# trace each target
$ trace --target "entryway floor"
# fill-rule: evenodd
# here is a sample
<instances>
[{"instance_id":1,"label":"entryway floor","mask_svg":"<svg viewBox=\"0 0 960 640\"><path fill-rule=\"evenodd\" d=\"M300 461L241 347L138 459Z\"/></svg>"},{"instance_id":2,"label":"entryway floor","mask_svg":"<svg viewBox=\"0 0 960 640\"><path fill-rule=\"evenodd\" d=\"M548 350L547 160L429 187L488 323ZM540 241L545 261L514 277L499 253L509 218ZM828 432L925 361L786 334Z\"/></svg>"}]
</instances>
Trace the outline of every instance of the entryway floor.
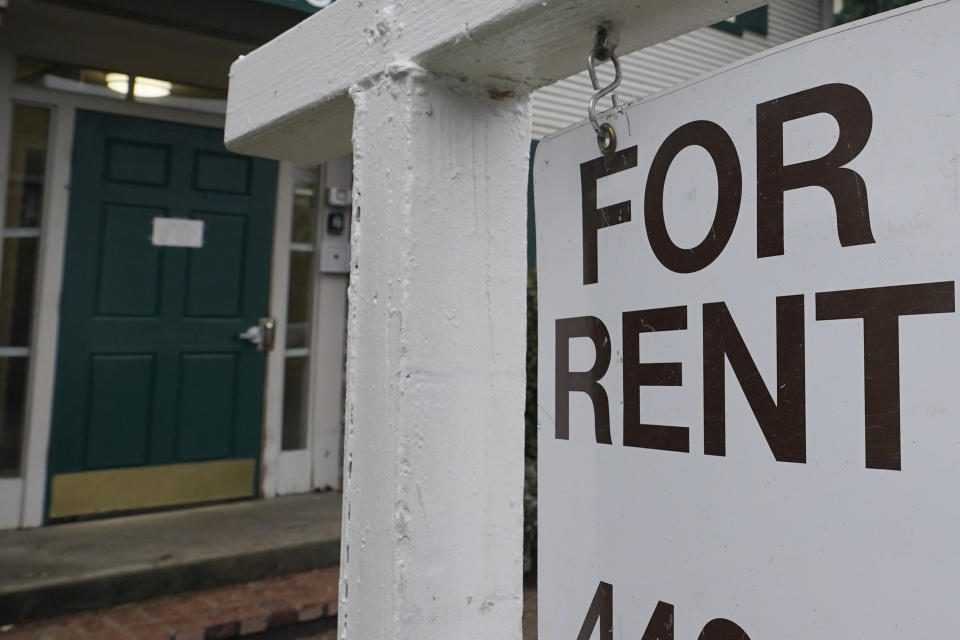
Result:
<instances>
[{"instance_id":1,"label":"entryway floor","mask_svg":"<svg viewBox=\"0 0 960 640\"><path fill-rule=\"evenodd\" d=\"M50 526L29 530L0 532L0 625L54 616L75 611L98 609L159 596L246 582L338 565L339 561L341 493L329 492L263 500L254 500L221 505Z\"/></svg>"}]
</instances>

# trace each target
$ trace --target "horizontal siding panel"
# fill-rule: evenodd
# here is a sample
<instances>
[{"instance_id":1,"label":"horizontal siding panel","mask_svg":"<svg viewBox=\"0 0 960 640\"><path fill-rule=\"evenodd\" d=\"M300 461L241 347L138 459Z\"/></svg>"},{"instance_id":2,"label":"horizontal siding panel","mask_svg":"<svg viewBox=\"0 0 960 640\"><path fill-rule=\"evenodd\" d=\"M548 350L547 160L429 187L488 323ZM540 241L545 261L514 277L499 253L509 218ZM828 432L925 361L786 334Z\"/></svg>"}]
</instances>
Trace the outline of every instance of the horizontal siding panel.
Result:
<instances>
[{"instance_id":1,"label":"horizontal siding panel","mask_svg":"<svg viewBox=\"0 0 960 640\"><path fill-rule=\"evenodd\" d=\"M714 28L704 28L622 57L623 81L617 93L622 101L630 101L677 85L774 46L805 36L821 29L821 0L778 0L769 4L768 17L768 35L764 36L748 31L739 37ZM592 93L588 73L585 71L533 92L533 138L538 139L586 118L586 105ZM608 64L599 68L601 83L605 85L613 77ZM609 98L601 103L601 109L609 107Z\"/></svg>"}]
</instances>

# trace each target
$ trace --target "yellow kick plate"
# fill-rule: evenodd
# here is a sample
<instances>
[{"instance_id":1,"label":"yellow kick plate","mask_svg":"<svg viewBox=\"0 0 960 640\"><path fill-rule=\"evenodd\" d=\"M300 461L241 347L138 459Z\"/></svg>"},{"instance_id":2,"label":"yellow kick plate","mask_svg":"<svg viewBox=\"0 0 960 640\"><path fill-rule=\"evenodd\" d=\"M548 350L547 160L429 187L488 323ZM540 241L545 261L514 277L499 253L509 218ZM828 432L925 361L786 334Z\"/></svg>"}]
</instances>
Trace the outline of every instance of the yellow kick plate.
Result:
<instances>
[{"instance_id":1,"label":"yellow kick plate","mask_svg":"<svg viewBox=\"0 0 960 640\"><path fill-rule=\"evenodd\" d=\"M49 518L53 519L173 506L253 496L254 486L255 460L243 459L116 469L59 474L52 477Z\"/></svg>"}]
</instances>

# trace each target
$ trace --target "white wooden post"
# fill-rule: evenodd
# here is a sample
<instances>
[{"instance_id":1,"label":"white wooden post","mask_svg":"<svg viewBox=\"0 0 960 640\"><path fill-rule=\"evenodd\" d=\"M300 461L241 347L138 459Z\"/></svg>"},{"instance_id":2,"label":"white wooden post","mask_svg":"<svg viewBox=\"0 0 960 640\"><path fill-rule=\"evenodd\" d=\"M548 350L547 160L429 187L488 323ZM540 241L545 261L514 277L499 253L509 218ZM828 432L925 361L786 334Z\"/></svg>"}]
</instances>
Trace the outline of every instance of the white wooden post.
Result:
<instances>
[{"instance_id":1,"label":"white wooden post","mask_svg":"<svg viewBox=\"0 0 960 640\"><path fill-rule=\"evenodd\" d=\"M598 24L608 19L622 26L619 52L626 53L757 6L760 1L637 0L489 0L485 2L371 0L336 3L232 66L226 137L234 151L316 163L351 149L355 155L353 254L350 295L340 634L345 639L520 639L526 239L526 180L530 131L529 90L582 70Z\"/></svg>"},{"instance_id":2,"label":"white wooden post","mask_svg":"<svg viewBox=\"0 0 960 640\"><path fill-rule=\"evenodd\" d=\"M528 96L492 100L480 87L449 87L448 81L411 66L352 92L355 103L356 202L352 240L356 249L350 292L348 362L378 364L348 367L341 628L351 638L510 638L516 636L520 617L522 509L526 245L523 209L530 121Z\"/></svg>"}]
</instances>

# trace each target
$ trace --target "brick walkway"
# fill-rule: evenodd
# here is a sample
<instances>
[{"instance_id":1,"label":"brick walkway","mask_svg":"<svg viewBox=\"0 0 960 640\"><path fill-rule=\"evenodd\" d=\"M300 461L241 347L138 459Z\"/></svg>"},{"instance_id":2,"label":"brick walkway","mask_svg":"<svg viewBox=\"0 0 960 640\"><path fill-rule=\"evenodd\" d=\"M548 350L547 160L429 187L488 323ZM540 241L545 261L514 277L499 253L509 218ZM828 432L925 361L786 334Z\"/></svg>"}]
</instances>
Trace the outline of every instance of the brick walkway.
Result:
<instances>
[{"instance_id":1,"label":"brick walkway","mask_svg":"<svg viewBox=\"0 0 960 640\"><path fill-rule=\"evenodd\" d=\"M337 614L338 567L263 580L235 586L169 596L98 611L71 615L13 627L0 629L0 640L215 640L241 637ZM524 589L523 640L536 640L536 584L531 581ZM317 640L334 637L335 633L317 635Z\"/></svg>"},{"instance_id":2,"label":"brick walkway","mask_svg":"<svg viewBox=\"0 0 960 640\"><path fill-rule=\"evenodd\" d=\"M0 630L0 640L213 640L239 637L337 614L338 568L325 569L258 581L240 585L159 598L100 611L77 614Z\"/></svg>"}]
</instances>

